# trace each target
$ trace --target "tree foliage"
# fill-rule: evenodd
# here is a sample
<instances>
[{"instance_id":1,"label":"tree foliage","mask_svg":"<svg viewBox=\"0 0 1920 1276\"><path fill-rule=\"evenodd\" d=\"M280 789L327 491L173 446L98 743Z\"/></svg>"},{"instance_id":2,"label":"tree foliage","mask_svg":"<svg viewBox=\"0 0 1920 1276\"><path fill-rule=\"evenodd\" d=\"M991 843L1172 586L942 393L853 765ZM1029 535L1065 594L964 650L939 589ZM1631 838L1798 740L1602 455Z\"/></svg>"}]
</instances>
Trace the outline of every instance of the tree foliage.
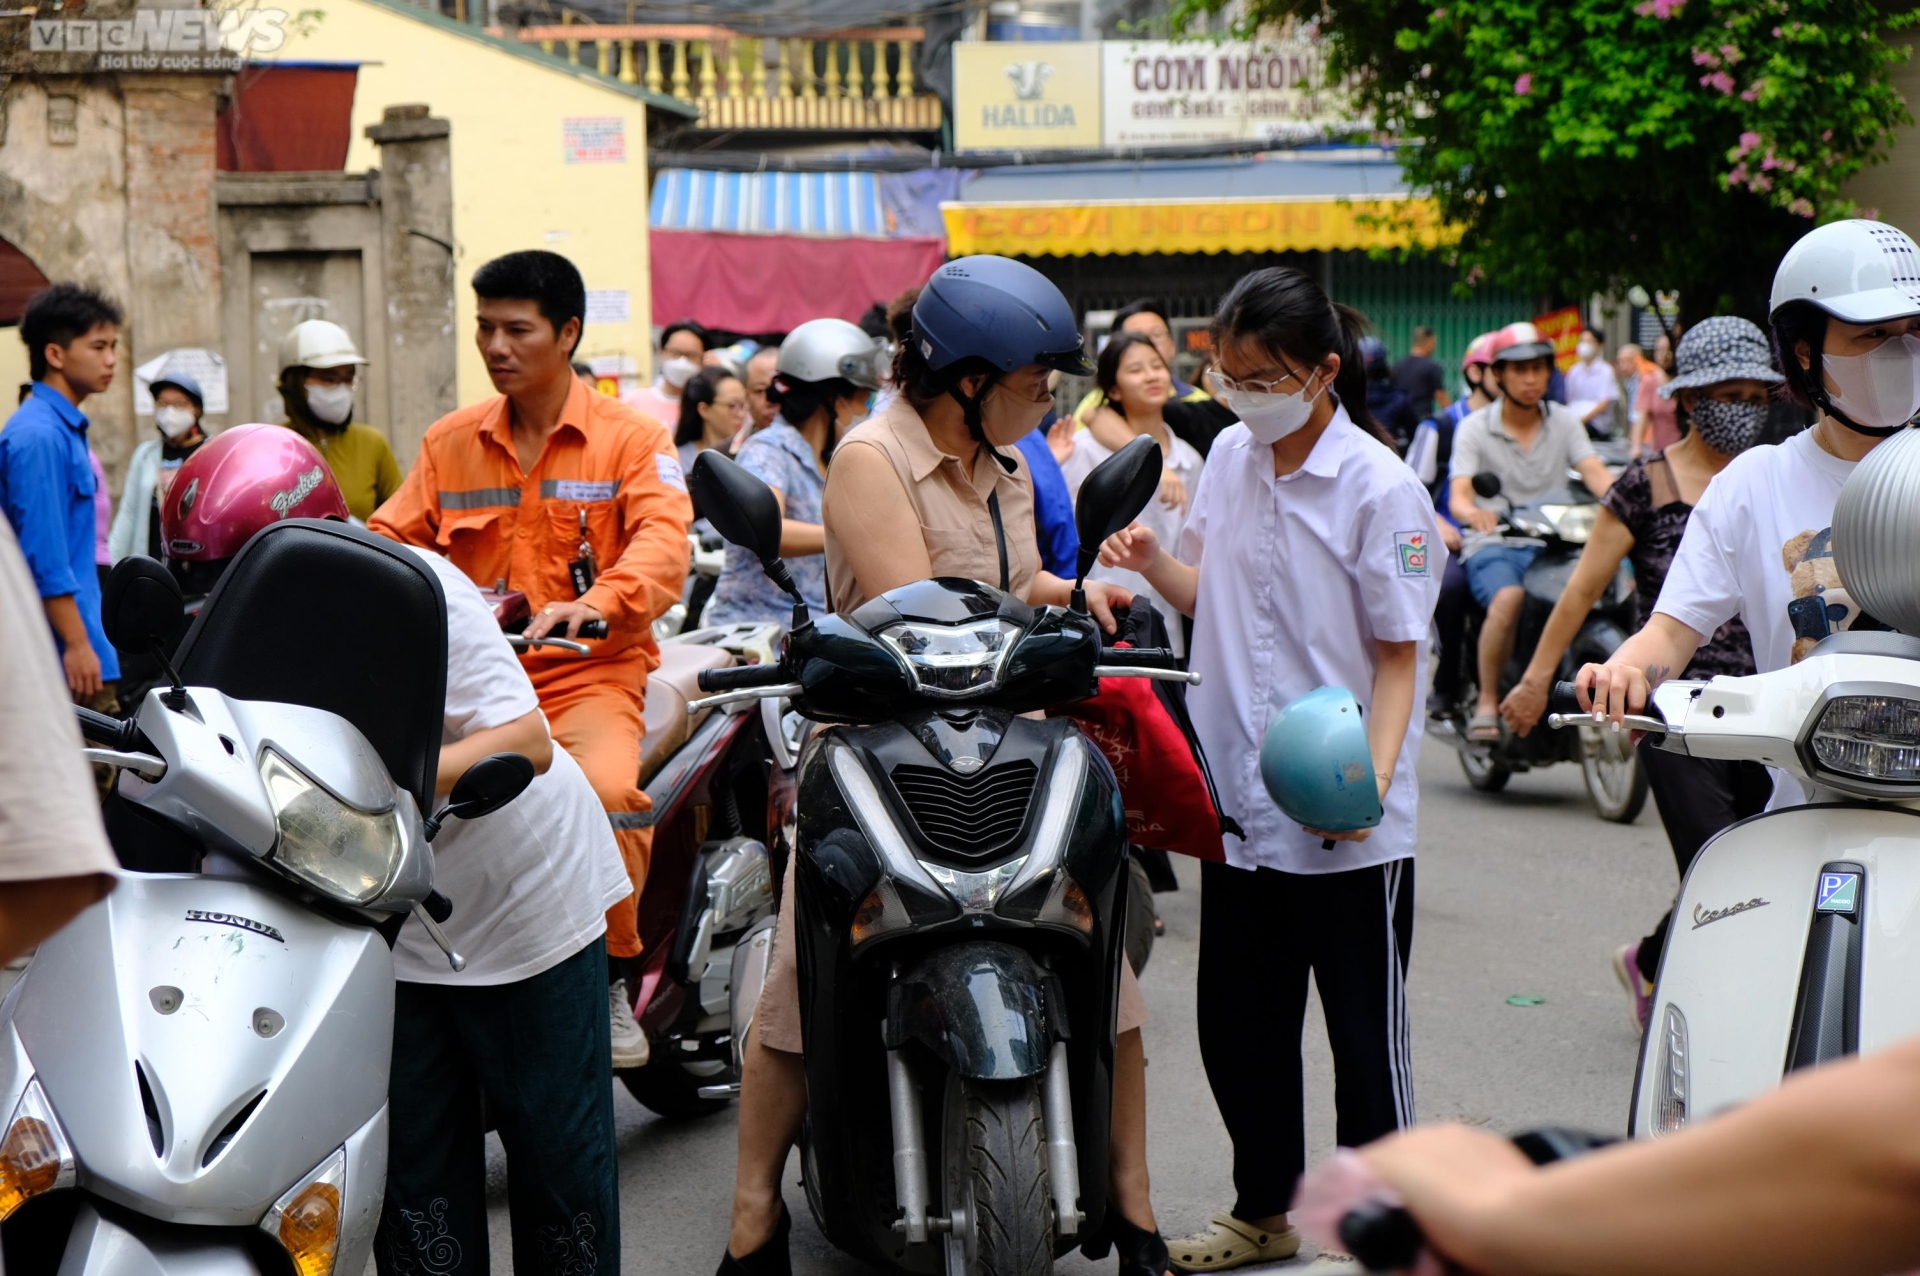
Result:
<instances>
[{"instance_id":1,"label":"tree foliage","mask_svg":"<svg viewBox=\"0 0 1920 1276\"><path fill-rule=\"evenodd\" d=\"M1893 34L1909 23L1867 0L1249 0L1243 23L1248 30L1287 20L1311 22L1327 43L1331 74L1351 77L1359 109L1400 146L1410 185L1430 192L1446 219L1462 231L1456 250L1463 275L1564 298L1631 287L1680 290L1689 314L1728 310L1760 317L1775 265L1786 247L1816 223L1859 214L1841 191L1846 179L1883 156L1895 127L1912 121L1887 75L1909 52ZM1219 8L1223 0L1184 0L1188 14Z\"/></svg>"}]
</instances>

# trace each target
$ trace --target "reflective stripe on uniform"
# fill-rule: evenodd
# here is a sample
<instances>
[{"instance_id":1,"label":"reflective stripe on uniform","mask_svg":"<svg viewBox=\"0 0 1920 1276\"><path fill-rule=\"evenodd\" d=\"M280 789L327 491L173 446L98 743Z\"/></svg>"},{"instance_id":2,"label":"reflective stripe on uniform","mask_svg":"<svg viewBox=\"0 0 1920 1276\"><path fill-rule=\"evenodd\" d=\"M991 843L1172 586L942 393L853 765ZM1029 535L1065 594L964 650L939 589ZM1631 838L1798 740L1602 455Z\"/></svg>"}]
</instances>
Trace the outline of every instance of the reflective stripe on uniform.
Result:
<instances>
[{"instance_id":1,"label":"reflective stripe on uniform","mask_svg":"<svg viewBox=\"0 0 1920 1276\"><path fill-rule=\"evenodd\" d=\"M654 824L655 818L654 812L650 810L641 812L611 811L607 813L610 825L616 831L651 828Z\"/></svg>"},{"instance_id":2,"label":"reflective stripe on uniform","mask_svg":"<svg viewBox=\"0 0 1920 1276\"><path fill-rule=\"evenodd\" d=\"M617 484L612 481L558 480L543 480L540 485L540 497L544 500L562 500L588 502L597 501L611 501L616 496Z\"/></svg>"},{"instance_id":3,"label":"reflective stripe on uniform","mask_svg":"<svg viewBox=\"0 0 1920 1276\"><path fill-rule=\"evenodd\" d=\"M460 511L500 506L518 506L521 498L520 490L516 488L499 487L495 488L481 488L462 491L439 491L437 495L441 508L445 510Z\"/></svg>"}]
</instances>

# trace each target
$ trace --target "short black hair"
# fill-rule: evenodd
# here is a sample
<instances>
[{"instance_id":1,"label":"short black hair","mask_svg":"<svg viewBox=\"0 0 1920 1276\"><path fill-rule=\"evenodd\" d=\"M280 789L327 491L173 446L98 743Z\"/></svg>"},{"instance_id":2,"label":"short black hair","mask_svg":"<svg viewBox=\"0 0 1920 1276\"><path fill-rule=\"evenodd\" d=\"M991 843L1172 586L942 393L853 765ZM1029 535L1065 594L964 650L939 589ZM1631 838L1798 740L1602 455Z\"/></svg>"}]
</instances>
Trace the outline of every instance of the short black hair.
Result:
<instances>
[{"instance_id":1,"label":"short black hair","mask_svg":"<svg viewBox=\"0 0 1920 1276\"><path fill-rule=\"evenodd\" d=\"M1170 325L1169 308L1163 299L1149 297L1135 299L1115 311L1112 322L1112 331L1119 332L1129 318L1142 314L1151 314Z\"/></svg>"},{"instance_id":2,"label":"short black hair","mask_svg":"<svg viewBox=\"0 0 1920 1276\"><path fill-rule=\"evenodd\" d=\"M576 266L563 255L544 250L522 250L497 257L477 268L472 279L472 287L477 297L488 300L524 300L534 302L549 321L557 337L569 320L580 320L583 331L586 294L584 282Z\"/></svg>"},{"instance_id":3,"label":"short black hair","mask_svg":"<svg viewBox=\"0 0 1920 1276\"><path fill-rule=\"evenodd\" d=\"M1782 390L1785 398L1805 409L1829 410L1830 400L1823 386L1823 347L1831 317L1811 301L1795 300L1784 305L1771 316L1770 333L1775 363L1786 378ZM1806 341L1810 354L1810 365L1803 367L1796 352L1796 343Z\"/></svg>"},{"instance_id":4,"label":"short black hair","mask_svg":"<svg viewBox=\"0 0 1920 1276\"><path fill-rule=\"evenodd\" d=\"M75 282L59 282L37 293L28 303L20 323L20 334L29 352L30 374L33 381L43 381L48 371L44 350L50 344L67 347L102 323L119 327L123 320L121 309L102 291Z\"/></svg>"},{"instance_id":5,"label":"short black hair","mask_svg":"<svg viewBox=\"0 0 1920 1276\"><path fill-rule=\"evenodd\" d=\"M1438 336L1432 327L1424 325L1418 325L1413 328L1411 339L1413 343L1417 343L1434 339Z\"/></svg>"},{"instance_id":6,"label":"short black hair","mask_svg":"<svg viewBox=\"0 0 1920 1276\"><path fill-rule=\"evenodd\" d=\"M659 341L660 348L664 349L666 344L673 336L682 331L692 332L701 343L703 351L713 349L714 345L712 334L703 325L691 320L681 320L666 326L662 331Z\"/></svg>"},{"instance_id":7,"label":"short black hair","mask_svg":"<svg viewBox=\"0 0 1920 1276\"><path fill-rule=\"evenodd\" d=\"M1592 337L1598 345L1604 348L1605 344L1605 339L1603 334L1598 330L1590 326L1582 329L1582 335Z\"/></svg>"}]
</instances>

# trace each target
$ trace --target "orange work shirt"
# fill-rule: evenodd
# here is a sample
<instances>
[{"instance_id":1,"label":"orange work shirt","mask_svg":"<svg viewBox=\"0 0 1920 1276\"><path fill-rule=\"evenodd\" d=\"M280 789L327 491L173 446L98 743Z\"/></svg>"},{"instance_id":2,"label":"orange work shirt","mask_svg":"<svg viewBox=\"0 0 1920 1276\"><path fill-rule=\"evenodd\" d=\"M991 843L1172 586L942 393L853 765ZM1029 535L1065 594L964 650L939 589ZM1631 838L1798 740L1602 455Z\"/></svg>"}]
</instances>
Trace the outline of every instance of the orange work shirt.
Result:
<instances>
[{"instance_id":1,"label":"orange work shirt","mask_svg":"<svg viewBox=\"0 0 1920 1276\"><path fill-rule=\"evenodd\" d=\"M511 436L509 400L500 395L449 414L429 428L411 474L368 522L376 533L440 552L484 589L500 581L525 593L536 612L549 602L576 600L569 563L579 556L582 520L599 569L595 582L579 599L605 616L610 637L590 644L599 658L641 656L647 671L660 663L650 624L681 598L688 567L692 507L671 437L659 423L575 378L561 416L531 472L523 471ZM578 656L533 651L522 655L531 672L579 666Z\"/></svg>"}]
</instances>

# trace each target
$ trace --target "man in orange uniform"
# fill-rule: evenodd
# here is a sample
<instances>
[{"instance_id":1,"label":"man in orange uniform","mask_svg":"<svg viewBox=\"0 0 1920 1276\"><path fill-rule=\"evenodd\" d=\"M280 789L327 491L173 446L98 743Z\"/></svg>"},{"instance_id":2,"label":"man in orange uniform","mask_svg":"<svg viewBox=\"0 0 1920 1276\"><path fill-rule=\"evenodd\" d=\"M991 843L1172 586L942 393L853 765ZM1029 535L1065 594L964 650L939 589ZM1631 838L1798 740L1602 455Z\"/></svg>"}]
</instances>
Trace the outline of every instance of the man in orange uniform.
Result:
<instances>
[{"instance_id":1,"label":"man in orange uniform","mask_svg":"<svg viewBox=\"0 0 1920 1276\"><path fill-rule=\"evenodd\" d=\"M475 272L479 348L498 396L453 412L430 427L412 472L399 491L378 509L368 525L379 534L441 552L483 588L502 581L526 594L535 612L525 636L577 636L582 625L604 620L609 633L589 658L532 650L522 657L556 738L577 760L609 813L635 892L608 913L607 950L614 959L638 956L637 901L646 876L651 845L650 801L638 785L646 680L660 660L650 624L680 598L688 567L691 506L670 433L658 423L577 379L569 362L584 320L585 286L573 263L553 252L523 251L496 258ZM627 1005L624 978L610 981L614 1067L638 1067L647 1061L647 1042Z\"/></svg>"}]
</instances>

